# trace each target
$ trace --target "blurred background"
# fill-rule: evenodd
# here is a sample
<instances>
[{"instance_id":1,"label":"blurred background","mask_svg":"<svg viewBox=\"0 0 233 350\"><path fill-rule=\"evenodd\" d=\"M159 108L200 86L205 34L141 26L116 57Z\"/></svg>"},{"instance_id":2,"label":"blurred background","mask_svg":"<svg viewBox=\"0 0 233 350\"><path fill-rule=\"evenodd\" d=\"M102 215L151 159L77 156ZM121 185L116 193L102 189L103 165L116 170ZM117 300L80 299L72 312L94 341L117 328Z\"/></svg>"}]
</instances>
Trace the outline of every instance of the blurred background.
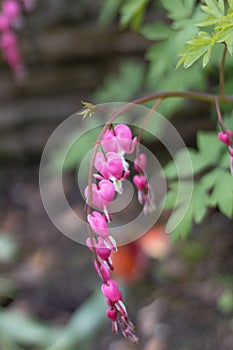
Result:
<instances>
[{"instance_id":1,"label":"blurred background","mask_svg":"<svg viewBox=\"0 0 233 350\"><path fill-rule=\"evenodd\" d=\"M150 42L141 35L126 29L119 29L117 20L106 21L112 16L103 12L101 0L44 0L38 1L33 12L25 17L25 26L19 33L21 52L27 68L27 75L23 81L17 83L5 61L0 60L0 213L0 350L36 349L41 350L105 350L126 350L134 348L120 336L111 335L111 324L105 319L105 302L99 292L100 284L92 265L92 259L89 251L61 234L52 224L46 214L40 198L38 176L40 158L47 139L57 126L69 116L81 109L81 100L95 102L107 102L115 96L117 101L126 101L144 94L149 91L143 84L147 65L144 56ZM194 227L189 239L172 243L164 231L163 222L156 226L139 241L121 248L114 258L116 269L115 276L120 282L125 291L125 300L131 315L136 324L141 341L136 349L150 350L231 350L233 346L233 293L232 222L214 209L203 224ZM213 127L207 116L209 111L204 103L188 104L184 110L178 109L173 114L173 122L188 145L194 145L195 131ZM78 210L82 210L80 199L73 191L76 181L72 167L63 175L67 192L73 193L73 199ZM163 18L163 12L152 7L146 16L147 20ZM164 82L155 81L156 91L163 90ZM149 143L153 151L155 144Z\"/></svg>"}]
</instances>

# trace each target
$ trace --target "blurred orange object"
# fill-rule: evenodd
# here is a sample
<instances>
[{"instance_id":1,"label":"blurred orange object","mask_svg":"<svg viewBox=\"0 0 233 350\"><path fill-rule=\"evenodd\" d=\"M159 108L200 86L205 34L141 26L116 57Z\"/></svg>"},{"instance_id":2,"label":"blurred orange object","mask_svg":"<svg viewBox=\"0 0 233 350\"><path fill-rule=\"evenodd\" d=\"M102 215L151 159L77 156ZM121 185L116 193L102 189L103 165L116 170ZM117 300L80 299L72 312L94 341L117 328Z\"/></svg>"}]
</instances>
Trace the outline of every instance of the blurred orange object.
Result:
<instances>
[{"instance_id":1,"label":"blurred orange object","mask_svg":"<svg viewBox=\"0 0 233 350\"><path fill-rule=\"evenodd\" d=\"M132 282L137 280L141 278L143 271L145 270L147 258L145 257L136 241L135 243L131 243L123 246L120 246L117 253L112 254L111 257L113 262L114 270L114 275L119 279L125 282Z\"/></svg>"},{"instance_id":2,"label":"blurred orange object","mask_svg":"<svg viewBox=\"0 0 233 350\"><path fill-rule=\"evenodd\" d=\"M162 259L166 257L169 253L171 249L171 243L169 235L165 232L165 228L162 226L155 226L143 236L137 242L144 253L149 257L158 259Z\"/></svg>"},{"instance_id":3,"label":"blurred orange object","mask_svg":"<svg viewBox=\"0 0 233 350\"><path fill-rule=\"evenodd\" d=\"M142 277L145 270L148 262L148 258L161 259L165 258L169 253L171 249L171 244L169 236L165 231L165 228L162 226L155 226L138 240L132 243L119 247L118 252L111 254L111 258L113 262L114 269L114 273L115 277L125 282L131 282L138 281Z\"/></svg>"}]
</instances>

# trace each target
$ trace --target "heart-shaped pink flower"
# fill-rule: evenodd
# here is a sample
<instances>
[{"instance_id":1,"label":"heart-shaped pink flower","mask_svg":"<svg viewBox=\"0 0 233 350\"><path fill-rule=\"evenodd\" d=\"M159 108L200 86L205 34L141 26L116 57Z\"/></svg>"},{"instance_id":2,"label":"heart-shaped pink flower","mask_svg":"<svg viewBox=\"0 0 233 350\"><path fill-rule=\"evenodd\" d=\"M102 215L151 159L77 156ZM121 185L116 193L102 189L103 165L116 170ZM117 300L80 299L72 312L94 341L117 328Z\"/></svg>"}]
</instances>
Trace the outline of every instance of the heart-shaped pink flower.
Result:
<instances>
[{"instance_id":1,"label":"heart-shaped pink flower","mask_svg":"<svg viewBox=\"0 0 233 350\"><path fill-rule=\"evenodd\" d=\"M115 321L116 321L117 317L117 312L115 308L110 308L112 309L107 309L106 314L106 315L110 320Z\"/></svg>"},{"instance_id":2,"label":"heart-shaped pink flower","mask_svg":"<svg viewBox=\"0 0 233 350\"><path fill-rule=\"evenodd\" d=\"M126 153L131 153L134 151L137 139L136 136L133 140L132 137L132 133L130 129L127 125L123 124L119 124L115 126L114 130L108 130L106 131L102 141L102 145L107 152L113 152L117 153L122 156Z\"/></svg>"},{"instance_id":3,"label":"heart-shaped pink flower","mask_svg":"<svg viewBox=\"0 0 233 350\"><path fill-rule=\"evenodd\" d=\"M93 211L93 213L88 215L87 218L90 225L94 232L102 237L107 237L109 234L106 219L103 215L96 211Z\"/></svg>"},{"instance_id":4,"label":"heart-shaped pink flower","mask_svg":"<svg viewBox=\"0 0 233 350\"><path fill-rule=\"evenodd\" d=\"M107 208L113 199L115 194L115 190L114 186L111 181L107 180L101 180L98 185L94 184L92 184L92 203L93 205L102 209ZM86 199L88 199L88 190L89 186L87 186L84 192Z\"/></svg>"},{"instance_id":5,"label":"heart-shaped pink flower","mask_svg":"<svg viewBox=\"0 0 233 350\"><path fill-rule=\"evenodd\" d=\"M222 142L228 146L232 145L231 144L231 139L233 135L232 131L231 130L227 130L227 133L221 132L218 133L218 139Z\"/></svg>"},{"instance_id":6,"label":"heart-shaped pink flower","mask_svg":"<svg viewBox=\"0 0 233 350\"><path fill-rule=\"evenodd\" d=\"M0 16L0 32L4 32L8 31L10 27L10 23L9 19L6 15L1 13Z\"/></svg>"},{"instance_id":7,"label":"heart-shaped pink flower","mask_svg":"<svg viewBox=\"0 0 233 350\"><path fill-rule=\"evenodd\" d=\"M145 176L140 175L136 175L133 177L133 181L138 190L143 190L141 189L146 188L147 184L147 180Z\"/></svg>"},{"instance_id":8,"label":"heart-shaped pink flower","mask_svg":"<svg viewBox=\"0 0 233 350\"><path fill-rule=\"evenodd\" d=\"M104 178L109 180L110 178L111 180L115 179L119 180L122 179L122 174L123 170L122 161L121 157L118 154L113 152L108 152L105 156L102 152L98 152L95 159L95 163L94 164L99 173L101 173Z\"/></svg>"},{"instance_id":9,"label":"heart-shaped pink flower","mask_svg":"<svg viewBox=\"0 0 233 350\"><path fill-rule=\"evenodd\" d=\"M100 278L102 278L104 282L107 282L110 278L110 273L109 269L105 266L105 264L101 262L99 267L98 263L95 261L94 260L94 265L97 272Z\"/></svg>"},{"instance_id":10,"label":"heart-shaped pink flower","mask_svg":"<svg viewBox=\"0 0 233 350\"><path fill-rule=\"evenodd\" d=\"M122 294L119 288L117 283L113 280L111 279L106 282L108 283L102 284L101 289L104 296L111 302L115 303L121 300L122 300Z\"/></svg>"},{"instance_id":11,"label":"heart-shaped pink flower","mask_svg":"<svg viewBox=\"0 0 233 350\"><path fill-rule=\"evenodd\" d=\"M13 0L5 0L2 5L3 13L11 20L17 20L21 15L21 10L19 5L17 1Z\"/></svg>"},{"instance_id":12,"label":"heart-shaped pink flower","mask_svg":"<svg viewBox=\"0 0 233 350\"><path fill-rule=\"evenodd\" d=\"M93 243L94 243L97 255L103 260L106 261L108 261L109 258L112 250L107 247L105 242L103 238L102 237L98 237L98 239L93 239ZM90 238L87 238L86 243L88 247L91 251L93 251L93 247Z\"/></svg>"},{"instance_id":13,"label":"heart-shaped pink flower","mask_svg":"<svg viewBox=\"0 0 233 350\"><path fill-rule=\"evenodd\" d=\"M146 169L146 161L147 163L146 155L143 153L141 153L138 158L135 159L134 163L134 167L137 172L141 173L145 173Z\"/></svg>"}]
</instances>

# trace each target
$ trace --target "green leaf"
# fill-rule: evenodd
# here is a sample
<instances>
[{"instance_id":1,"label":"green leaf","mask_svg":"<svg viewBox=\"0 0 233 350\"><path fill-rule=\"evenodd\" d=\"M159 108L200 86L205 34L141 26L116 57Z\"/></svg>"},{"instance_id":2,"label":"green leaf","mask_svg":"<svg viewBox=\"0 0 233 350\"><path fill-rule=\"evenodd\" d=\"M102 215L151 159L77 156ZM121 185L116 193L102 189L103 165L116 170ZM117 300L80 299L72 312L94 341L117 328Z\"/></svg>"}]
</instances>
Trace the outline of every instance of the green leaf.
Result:
<instances>
[{"instance_id":1,"label":"green leaf","mask_svg":"<svg viewBox=\"0 0 233 350\"><path fill-rule=\"evenodd\" d=\"M228 172L222 171L224 170L219 170L217 173L213 186L213 189L211 195L210 194L209 205L212 207L218 207L221 212L225 215L230 218L232 218L233 212L233 178L229 171Z\"/></svg>"},{"instance_id":2,"label":"green leaf","mask_svg":"<svg viewBox=\"0 0 233 350\"><path fill-rule=\"evenodd\" d=\"M213 186L217 175L217 171L216 170L212 170L214 171L211 171L203 176L201 180L201 184L206 190L210 190Z\"/></svg>"},{"instance_id":3,"label":"green leaf","mask_svg":"<svg viewBox=\"0 0 233 350\"><path fill-rule=\"evenodd\" d=\"M223 153L225 147L224 146L218 139L217 137L217 133L213 132L198 132L197 139L197 146L199 151L202 155L202 156L208 163L210 165L218 164L221 153Z\"/></svg>"},{"instance_id":4,"label":"green leaf","mask_svg":"<svg viewBox=\"0 0 233 350\"><path fill-rule=\"evenodd\" d=\"M203 67L205 67L209 60L214 44L213 38L212 37L209 33L202 31L201 31L187 43L185 49L180 53L181 58L177 65L177 69L180 65L184 65L185 68L188 68L201 57L205 55L203 62Z\"/></svg>"},{"instance_id":5,"label":"green leaf","mask_svg":"<svg viewBox=\"0 0 233 350\"><path fill-rule=\"evenodd\" d=\"M189 17L192 13L194 7L195 1L193 0L172 0L174 1L168 0L160 0L161 3L164 8L168 13L168 17L173 20L175 21L183 19Z\"/></svg>"},{"instance_id":6,"label":"green leaf","mask_svg":"<svg viewBox=\"0 0 233 350\"><path fill-rule=\"evenodd\" d=\"M230 156L228 151L226 150L220 161L219 165L224 168L229 169L230 167Z\"/></svg>"},{"instance_id":7,"label":"green leaf","mask_svg":"<svg viewBox=\"0 0 233 350\"><path fill-rule=\"evenodd\" d=\"M5 310L0 307L0 340L2 334L5 335L16 342L21 344L28 345L46 346L52 343L59 336L60 332L60 328L56 327L52 327L48 325L43 324L36 320L18 312L14 311Z\"/></svg>"},{"instance_id":8,"label":"green leaf","mask_svg":"<svg viewBox=\"0 0 233 350\"><path fill-rule=\"evenodd\" d=\"M171 237L173 241L175 241L179 238L182 237L186 237L190 234L192 226L192 212L191 207L189 207L178 226L171 232ZM180 217L180 212L181 214L184 210L182 206L180 208L176 209L173 219L176 220L176 215L179 219Z\"/></svg>"},{"instance_id":9,"label":"green leaf","mask_svg":"<svg viewBox=\"0 0 233 350\"><path fill-rule=\"evenodd\" d=\"M233 37L233 23L230 23L232 24L225 27L224 27L218 31L217 32L217 38L216 42L219 43L225 42L227 46L228 52L232 55Z\"/></svg>"},{"instance_id":10,"label":"green leaf","mask_svg":"<svg viewBox=\"0 0 233 350\"><path fill-rule=\"evenodd\" d=\"M123 0L104 0L104 3L102 7L99 19L101 23L106 24L107 24L114 18L117 13L119 9L121 4L122 4Z\"/></svg>"},{"instance_id":11,"label":"green leaf","mask_svg":"<svg viewBox=\"0 0 233 350\"><path fill-rule=\"evenodd\" d=\"M105 79L102 87L98 89L94 97L95 101L99 103L103 103L115 101L119 101L124 102L129 101L136 97L139 93L142 88L144 79L145 72L144 65L134 60L123 61L120 65L118 75L109 76Z\"/></svg>"},{"instance_id":12,"label":"green leaf","mask_svg":"<svg viewBox=\"0 0 233 350\"><path fill-rule=\"evenodd\" d=\"M217 1L215 0L205 0L206 5L202 5L201 7L203 11L209 15L214 17L216 18L220 18L225 15L225 10L224 1L222 0Z\"/></svg>"},{"instance_id":13,"label":"green leaf","mask_svg":"<svg viewBox=\"0 0 233 350\"><path fill-rule=\"evenodd\" d=\"M182 171L180 175L181 176L185 177L194 174L194 175L207 168L211 162L207 159L199 152L193 149L182 149L177 152L174 159L167 164L164 169L165 175L168 179L172 179L178 176L177 171L176 164L177 164L181 167ZM187 168L186 163L187 165L187 153L188 151L192 164L192 169Z\"/></svg>"},{"instance_id":14,"label":"green leaf","mask_svg":"<svg viewBox=\"0 0 233 350\"><path fill-rule=\"evenodd\" d=\"M204 217L207 211L208 200L208 196L206 190L206 188L200 183L196 183L194 186L193 194L191 202L192 211L193 215L193 220L194 218L195 223L200 223Z\"/></svg>"},{"instance_id":15,"label":"green leaf","mask_svg":"<svg viewBox=\"0 0 233 350\"><path fill-rule=\"evenodd\" d=\"M207 14L202 20L197 22L197 26L202 27L213 27L210 33L201 31L187 43L185 49L180 53L181 58L176 66L184 65L185 68L188 68L200 58L203 57L203 68L207 65L209 61L215 44L220 43L226 43L228 51L232 56L233 52L233 18L232 13L233 9L232 4L228 10L226 15L224 0L215 1L217 0L206 0L204 5L201 6L202 11Z\"/></svg>"},{"instance_id":16,"label":"green leaf","mask_svg":"<svg viewBox=\"0 0 233 350\"><path fill-rule=\"evenodd\" d=\"M124 2L123 6L122 6L120 11L121 13L121 17L120 22L123 27L125 27L129 25L130 24L132 30L137 30L139 29L142 22L143 17L146 6L149 0L129 0L125 2Z\"/></svg>"},{"instance_id":17,"label":"green leaf","mask_svg":"<svg viewBox=\"0 0 233 350\"><path fill-rule=\"evenodd\" d=\"M183 237L187 236L190 232L192 225L193 221L196 223L200 223L203 219L207 211L208 205L208 199L207 189L200 183L195 183L192 194L191 200L187 209L187 197L186 199L187 190L190 185L187 181L187 187L183 185L183 189L178 188L178 183L173 183L168 193L168 195L166 199L165 206L166 209L176 206L174 211L169 219L167 226L168 231L172 230L172 237L174 234L175 240L179 236ZM178 203L175 203L178 192L178 189L183 191L183 194L180 195L180 199ZM179 222L181 223L176 222L181 218L183 219ZM174 227L178 224L178 226L173 229L173 225Z\"/></svg>"},{"instance_id":18,"label":"green leaf","mask_svg":"<svg viewBox=\"0 0 233 350\"><path fill-rule=\"evenodd\" d=\"M141 32L145 37L151 40L164 40L169 38L173 32L171 28L163 23L154 23L152 24L146 25L142 27Z\"/></svg>"}]
</instances>

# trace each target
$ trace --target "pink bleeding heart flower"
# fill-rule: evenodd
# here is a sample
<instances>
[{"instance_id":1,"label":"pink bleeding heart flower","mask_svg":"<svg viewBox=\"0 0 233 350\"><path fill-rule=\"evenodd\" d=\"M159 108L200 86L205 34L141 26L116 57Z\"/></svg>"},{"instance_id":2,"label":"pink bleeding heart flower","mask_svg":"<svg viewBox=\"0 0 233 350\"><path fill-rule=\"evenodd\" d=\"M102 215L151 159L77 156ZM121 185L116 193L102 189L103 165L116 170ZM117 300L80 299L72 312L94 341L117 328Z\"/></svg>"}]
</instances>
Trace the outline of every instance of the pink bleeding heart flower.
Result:
<instances>
[{"instance_id":1,"label":"pink bleeding heart flower","mask_svg":"<svg viewBox=\"0 0 233 350\"><path fill-rule=\"evenodd\" d=\"M106 245L105 241L102 237L98 237L97 241L99 242L96 245L96 250L97 254L102 260L107 261L108 261L109 258L111 254L111 249L109 249Z\"/></svg>"},{"instance_id":2,"label":"pink bleeding heart flower","mask_svg":"<svg viewBox=\"0 0 233 350\"><path fill-rule=\"evenodd\" d=\"M233 134L231 130L227 130L227 133L221 132L218 133L218 139L225 144L229 146L231 145L231 139Z\"/></svg>"},{"instance_id":3,"label":"pink bleeding heart flower","mask_svg":"<svg viewBox=\"0 0 233 350\"><path fill-rule=\"evenodd\" d=\"M11 22L12 25L18 28L20 28L22 25L21 9L19 4L17 1L13 0L7 0L2 3L3 12L7 17L8 17Z\"/></svg>"},{"instance_id":4,"label":"pink bleeding heart flower","mask_svg":"<svg viewBox=\"0 0 233 350\"><path fill-rule=\"evenodd\" d=\"M93 243L96 250L98 256L103 260L107 262L108 266L112 271L113 269L112 262L110 258L110 255L112 251L116 252L117 250L117 248L115 240L110 236L109 236L106 238L99 237L96 239L97 238L93 238ZM89 237L86 241L86 243L88 247L92 252L93 250L93 246Z\"/></svg>"},{"instance_id":5,"label":"pink bleeding heart flower","mask_svg":"<svg viewBox=\"0 0 233 350\"><path fill-rule=\"evenodd\" d=\"M111 251L106 245L104 239L100 237L97 239L93 238L93 243L96 250L97 254L102 260L106 260L110 257ZM90 238L87 238L86 243L87 247L92 251L93 251L93 246Z\"/></svg>"},{"instance_id":6,"label":"pink bleeding heart flower","mask_svg":"<svg viewBox=\"0 0 233 350\"><path fill-rule=\"evenodd\" d=\"M110 272L108 268L104 265L105 264L101 262L99 267L98 263L95 261L94 260L94 265L97 272L100 278L105 282L107 282L110 278Z\"/></svg>"},{"instance_id":7,"label":"pink bleeding heart flower","mask_svg":"<svg viewBox=\"0 0 233 350\"><path fill-rule=\"evenodd\" d=\"M118 154L113 152L108 152L105 156L102 152L98 152L95 159L95 163L94 164L99 173L106 179L113 181L113 183L115 187L116 192L117 192L121 194L123 193L122 182L124 180L129 176L130 172L130 171L126 170L123 175L123 166L122 159ZM101 179L101 176L97 175L95 175L96 178Z\"/></svg>"},{"instance_id":8,"label":"pink bleeding heart flower","mask_svg":"<svg viewBox=\"0 0 233 350\"><path fill-rule=\"evenodd\" d=\"M112 322L112 332L116 334L118 333L117 315L118 314L115 308L112 307L108 309L107 308L106 315Z\"/></svg>"},{"instance_id":9,"label":"pink bleeding heart flower","mask_svg":"<svg viewBox=\"0 0 233 350\"><path fill-rule=\"evenodd\" d=\"M104 261L105 261L108 267L112 270L113 270L113 267L112 262L110 258L111 253L111 249L108 247L107 246L105 241L103 238L99 237L98 239L93 239L93 244L94 242L96 252L99 257L100 258ZM88 247L91 251L93 251L93 247L90 238L87 238L86 243Z\"/></svg>"},{"instance_id":10,"label":"pink bleeding heart flower","mask_svg":"<svg viewBox=\"0 0 233 350\"><path fill-rule=\"evenodd\" d=\"M107 152L113 152L117 153L122 156L126 153L131 153L134 151L137 139L137 137L136 136L133 140L132 137L132 133L130 129L127 125L123 124L119 124L115 126L113 130L108 130L106 131L102 141L102 145Z\"/></svg>"},{"instance_id":11,"label":"pink bleeding heart flower","mask_svg":"<svg viewBox=\"0 0 233 350\"><path fill-rule=\"evenodd\" d=\"M94 184L92 184L92 204L97 207L103 209L108 221L110 221L110 218L107 209L108 205L109 206L113 199L115 194L115 188L112 182L108 180L101 180L98 185ZM88 190L89 186L87 186L84 192L84 194L87 200L88 200Z\"/></svg>"},{"instance_id":12,"label":"pink bleeding heart flower","mask_svg":"<svg viewBox=\"0 0 233 350\"><path fill-rule=\"evenodd\" d=\"M138 344L139 340L139 339L134 332L134 331L135 330L130 327L126 327L128 328L124 329L124 334L126 338L130 339L130 341L134 344Z\"/></svg>"},{"instance_id":13,"label":"pink bleeding heart flower","mask_svg":"<svg viewBox=\"0 0 233 350\"><path fill-rule=\"evenodd\" d=\"M7 62L17 78L23 78L25 75L25 68L22 62L21 55L19 49L17 35L12 31L8 31L3 33L0 44L3 51L3 56L4 58Z\"/></svg>"},{"instance_id":14,"label":"pink bleeding heart flower","mask_svg":"<svg viewBox=\"0 0 233 350\"><path fill-rule=\"evenodd\" d=\"M147 159L145 154L143 153L141 153L138 158L136 158L134 162L134 166L135 170L139 173L145 173L146 169L146 165Z\"/></svg>"},{"instance_id":15,"label":"pink bleeding heart flower","mask_svg":"<svg viewBox=\"0 0 233 350\"><path fill-rule=\"evenodd\" d=\"M147 189L147 180L145 176L140 175L136 175L133 177L133 181L138 190Z\"/></svg>"},{"instance_id":16,"label":"pink bleeding heart flower","mask_svg":"<svg viewBox=\"0 0 233 350\"><path fill-rule=\"evenodd\" d=\"M110 320L115 321L116 321L117 317L117 312L115 308L110 308L106 310L106 315Z\"/></svg>"},{"instance_id":17,"label":"pink bleeding heart flower","mask_svg":"<svg viewBox=\"0 0 233 350\"><path fill-rule=\"evenodd\" d=\"M6 50L4 53L4 57L7 62L12 70L16 78L20 80L21 79L25 77L26 73L26 71L23 63L22 62L20 53L17 47Z\"/></svg>"},{"instance_id":18,"label":"pink bleeding heart flower","mask_svg":"<svg viewBox=\"0 0 233 350\"><path fill-rule=\"evenodd\" d=\"M110 234L109 233L105 216L96 211L93 211L93 213L88 215L87 218L90 225L94 232L102 237L106 237Z\"/></svg>"},{"instance_id":19,"label":"pink bleeding heart flower","mask_svg":"<svg viewBox=\"0 0 233 350\"><path fill-rule=\"evenodd\" d=\"M122 294L119 288L117 283L113 280L111 279L107 281L107 283L102 284L101 289L103 294L110 302L115 303L116 303L122 300Z\"/></svg>"},{"instance_id":20,"label":"pink bleeding heart flower","mask_svg":"<svg viewBox=\"0 0 233 350\"><path fill-rule=\"evenodd\" d=\"M3 49L7 49L18 46L18 42L17 35L12 31L8 31L2 35L0 43L1 43L1 48Z\"/></svg>"},{"instance_id":21,"label":"pink bleeding heart flower","mask_svg":"<svg viewBox=\"0 0 233 350\"><path fill-rule=\"evenodd\" d=\"M5 15L1 13L0 16L0 32L4 32L8 31L10 27L10 23L9 18Z\"/></svg>"}]
</instances>

